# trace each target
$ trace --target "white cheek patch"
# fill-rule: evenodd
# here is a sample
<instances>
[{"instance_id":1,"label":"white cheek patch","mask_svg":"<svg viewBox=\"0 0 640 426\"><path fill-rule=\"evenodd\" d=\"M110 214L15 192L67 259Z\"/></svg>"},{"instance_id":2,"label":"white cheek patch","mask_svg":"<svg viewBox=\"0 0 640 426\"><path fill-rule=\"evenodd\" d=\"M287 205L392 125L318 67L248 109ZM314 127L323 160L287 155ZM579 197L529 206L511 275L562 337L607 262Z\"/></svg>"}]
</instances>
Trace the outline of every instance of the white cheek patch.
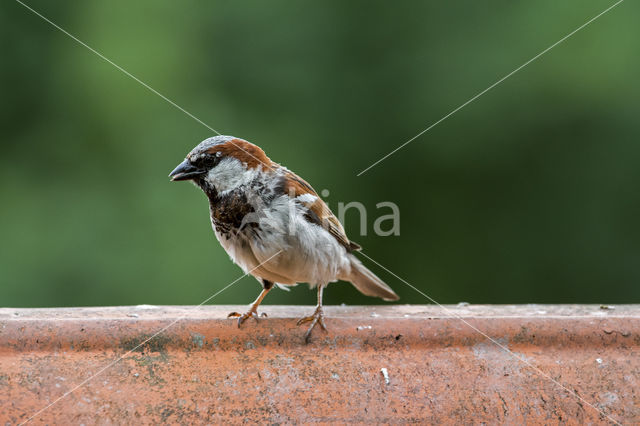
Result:
<instances>
[{"instance_id":1,"label":"white cheek patch","mask_svg":"<svg viewBox=\"0 0 640 426\"><path fill-rule=\"evenodd\" d=\"M238 160L234 158L228 157L221 160L220 163L209 171L205 178L208 183L214 187L220 193L231 191L243 185L247 185L257 177L261 172L261 168L252 169L248 169Z\"/></svg>"}]
</instances>

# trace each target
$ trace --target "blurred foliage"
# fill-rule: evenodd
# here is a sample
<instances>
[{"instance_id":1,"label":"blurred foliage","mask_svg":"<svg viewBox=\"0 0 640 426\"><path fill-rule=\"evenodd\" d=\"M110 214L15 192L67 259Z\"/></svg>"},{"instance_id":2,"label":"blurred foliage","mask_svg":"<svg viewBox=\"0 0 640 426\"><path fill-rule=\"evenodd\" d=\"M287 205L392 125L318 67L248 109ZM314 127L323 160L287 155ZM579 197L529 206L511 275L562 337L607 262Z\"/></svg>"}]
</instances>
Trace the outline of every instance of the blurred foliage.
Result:
<instances>
[{"instance_id":1,"label":"blurred foliage","mask_svg":"<svg viewBox=\"0 0 640 426\"><path fill-rule=\"evenodd\" d=\"M299 173L318 189L330 189L329 204L358 200L369 208L369 235L358 238L356 215L348 216L347 231L366 253L440 302L505 303L552 302L626 303L640 301L640 106L639 3L625 2L363 175L357 173L612 4L601 0L515 2L507 1L398 2L370 1L227 2L117 1L50 2L30 0L28 4L220 132L242 137L260 145L272 158ZM2 154L0 158L0 306L49 306L155 304L197 304L241 275L217 242L210 228L207 201L194 186L168 182L167 174L195 144L213 133L13 1L0 4ZM401 209L401 236L377 237L371 231L378 201L394 201ZM249 303L260 288L250 277L216 297L211 303ZM326 303L379 303L343 283L329 286ZM315 303L315 293L300 285L290 292L273 291L266 303ZM365 260L408 303L428 303L422 296Z\"/></svg>"}]
</instances>

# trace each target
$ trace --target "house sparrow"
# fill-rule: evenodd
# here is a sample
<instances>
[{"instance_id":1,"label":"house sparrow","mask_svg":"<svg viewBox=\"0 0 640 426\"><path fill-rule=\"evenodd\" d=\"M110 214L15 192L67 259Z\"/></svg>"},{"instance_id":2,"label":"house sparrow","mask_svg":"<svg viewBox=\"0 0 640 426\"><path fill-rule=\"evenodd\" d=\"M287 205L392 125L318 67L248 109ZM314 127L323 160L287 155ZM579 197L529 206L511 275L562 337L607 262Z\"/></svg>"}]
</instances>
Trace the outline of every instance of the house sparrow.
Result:
<instances>
[{"instance_id":1,"label":"house sparrow","mask_svg":"<svg viewBox=\"0 0 640 426\"><path fill-rule=\"evenodd\" d=\"M388 301L399 300L393 290L363 265L351 252L361 248L348 239L341 224L309 184L290 170L270 160L261 148L244 140L230 136L216 136L205 140L195 147L169 175L172 181L190 180L206 194L209 200L211 220L216 236L233 261L262 284L263 290L244 315L233 311L228 317L238 317L238 327L248 318L258 319L257 307L274 285L287 286L303 282L317 288L317 306L313 315L299 319L298 324L311 323L304 337L307 342L316 323L326 330L322 305L323 288L329 283L339 280L350 281L361 293Z\"/></svg>"}]
</instances>

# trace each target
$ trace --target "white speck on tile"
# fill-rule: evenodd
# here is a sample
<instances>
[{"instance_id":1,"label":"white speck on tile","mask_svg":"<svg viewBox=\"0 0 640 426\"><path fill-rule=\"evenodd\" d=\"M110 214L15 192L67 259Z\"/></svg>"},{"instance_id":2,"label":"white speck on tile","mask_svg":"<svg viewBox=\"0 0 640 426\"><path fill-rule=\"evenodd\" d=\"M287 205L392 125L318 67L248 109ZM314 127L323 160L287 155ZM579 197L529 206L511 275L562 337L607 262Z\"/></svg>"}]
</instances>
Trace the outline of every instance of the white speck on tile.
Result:
<instances>
[{"instance_id":1,"label":"white speck on tile","mask_svg":"<svg viewBox=\"0 0 640 426\"><path fill-rule=\"evenodd\" d=\"M381 372L385 381L385 384L388 385L390 384L390 380L387 368L381 368Z\"/></svg>"},{"instance_id":2,"label":"white speck on tile","mask_svg":"<svg viewBox=\"0 0 640 426\"><path fill-rule=\"evenodd\" d=\"M358 326L357 329L359 331L367 329L372 329L372 326L371 325L368 325L364 326Z\"/></svg>"},{"instance_id":3,"label":"white speck on tile","mask_svg":"<svg viewBox=\"0 0 640 426\"><path fill-rule=\"evenodd\" d=\"M369 316L376 318L374 317L379 317L380 315L374 312Z\"/></svg>"},{"instance_id":4,"label":"white speck on tile","mask_svg":"<svg viewBox=\"0 0 640 426\"><path fill-rule=\"evenodd\" d=\"M130 313L126 315L129 317L138 318L139 316L138 314L134 313Z\"/></svg>"},{"instance_id":5,"label":"white speck on tile","mask_svg":"<svg viewBox=\"0 0 640 426\"><path fill-rule=\"evenodd\" d=\"M602 364L603 362L604 361L600 358L597 358L596 361L598 364Z\"/></svg>"}]
</instances>

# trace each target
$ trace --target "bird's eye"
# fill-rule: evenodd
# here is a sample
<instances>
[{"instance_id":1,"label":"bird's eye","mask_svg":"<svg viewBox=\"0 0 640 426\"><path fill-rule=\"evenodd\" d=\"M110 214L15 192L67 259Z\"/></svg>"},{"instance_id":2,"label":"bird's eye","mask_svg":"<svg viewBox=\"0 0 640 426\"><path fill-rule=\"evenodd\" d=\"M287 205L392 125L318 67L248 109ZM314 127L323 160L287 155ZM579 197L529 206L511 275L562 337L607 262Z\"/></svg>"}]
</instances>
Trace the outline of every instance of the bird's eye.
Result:
<instances>
[{"instance_id":1,"label":"bird's eye","mask_svg":"<svg viewBox=\"0 0 640 426\"><path fill-rule=\"evenodd\" d=\"M199 160L198 165L207 169L209 169L213 167L217 164L218 160L217 156L211 155L205 155L204 157Z\"/></svg>"}]
</instances>

